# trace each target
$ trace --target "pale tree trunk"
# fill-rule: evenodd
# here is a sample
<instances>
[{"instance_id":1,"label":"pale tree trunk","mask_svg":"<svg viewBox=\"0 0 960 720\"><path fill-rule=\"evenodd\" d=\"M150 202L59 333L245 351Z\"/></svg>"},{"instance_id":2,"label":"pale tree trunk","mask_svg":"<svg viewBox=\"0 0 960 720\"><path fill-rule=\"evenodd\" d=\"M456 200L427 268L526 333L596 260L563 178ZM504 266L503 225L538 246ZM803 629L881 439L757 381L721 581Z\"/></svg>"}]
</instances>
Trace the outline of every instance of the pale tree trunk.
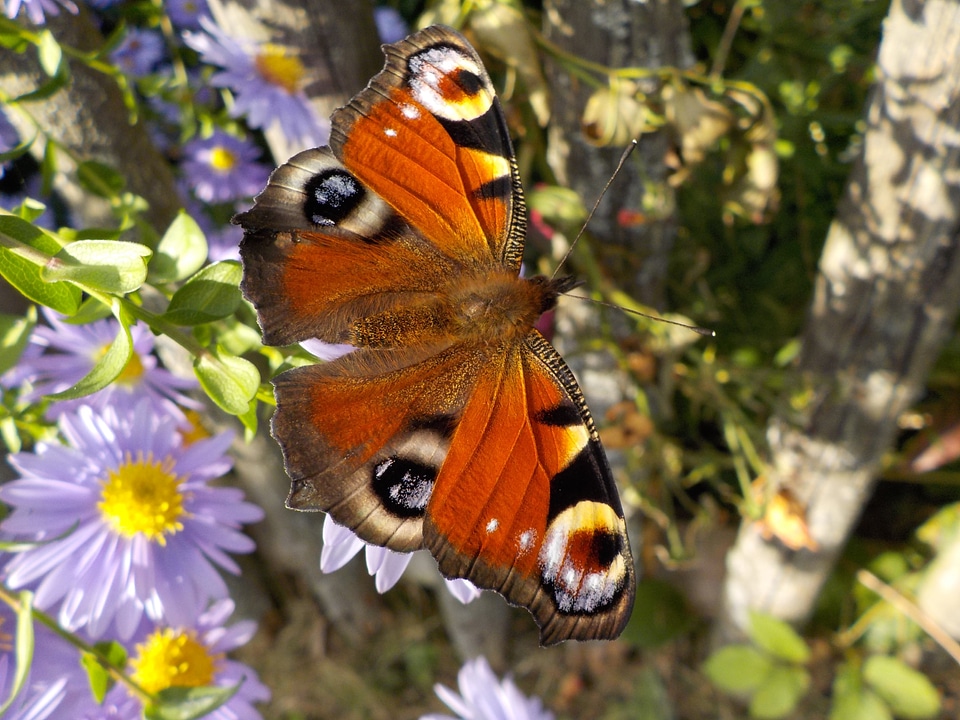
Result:
<instances>
[{"instance_id":1,"label":"pale tree trunk","mask_svg":"<svg viewBox=\"0 0 960 720\"><path fill-rule=\"evenodd\" d=\"M855 163L823 251L812 308L803 334L797 381L787 392L797 398L808 387L811 399L796 417L780 413L767 428L771 457L767 491L787 490L805 507L810 532L817 549L792 551L776 540L765 540L758 525L745 523L728 558L723 613L717 625L717 639L730 640L742 633L749 609L761 611L799 625L809 618L821 589L872 491L883 455L895 437L897 418L921 395L928 372L952 329L960 303L960 61L960 3L950 0L917 3L895 0L885 21L877 68L877 80L868 103L863 153Z\"/></svg>"},{"instance_id":2,"label":"pale tree trunk","mask_svg":"<svg viewBox=\"0 0 960 720\"><path fill-rule=\"evenodd\" d=\"M592 248L604 269L620 287L647 305L659 306L663 298L670 252L675 241L677 226L673 189L666 184L667 170L664 160L668 150L668 138L663 132L643 135L637 151L606 194L587 231L599 240ZM657 0L645 3L622 0L611 2L572 0L549 0L545 4L543 33L548 40L579 58L611 68L690 67L693 62L683 4L678 0ZM589 143L581 130L581 121L587 101L596 88L585 84L547 56L546 68L551 89L551 121L548 132L548 160L561 185L572 187L589 207L612 175L625 145L599 149ZM617 222L620 211L647 209L649 221L640 225ZM639 88L645 92L655 91L657 80L650 80Z\"/></svg>"}]
</instances>

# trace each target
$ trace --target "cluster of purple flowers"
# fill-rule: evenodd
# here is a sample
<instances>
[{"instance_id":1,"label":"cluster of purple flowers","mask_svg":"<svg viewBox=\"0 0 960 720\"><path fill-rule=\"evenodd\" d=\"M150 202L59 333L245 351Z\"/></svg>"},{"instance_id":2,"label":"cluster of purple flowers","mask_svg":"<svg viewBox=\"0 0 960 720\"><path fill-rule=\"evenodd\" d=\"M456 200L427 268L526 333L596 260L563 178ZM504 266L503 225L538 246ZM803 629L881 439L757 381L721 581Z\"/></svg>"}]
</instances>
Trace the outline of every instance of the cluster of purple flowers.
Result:
<instances>
[{"instance_id":1,"label":"cluster of purple flowers","mask_svg":"<svg viewBox=\"0 0 960 720\"><path fill-rule=\"evenodd\" d=\"M237 692L208 718L248 720L260 717L255 705L271 695L252 669L226 658L226 653L247 643L256 628L251 620L227 624L234 607L221 573L240 573L231 555L251 552L255 547L242 529L264 515L236 489L212 483L230 472L232 432L210 435L201 423L196 381L169 372L157 358L154 335L141 323L131 327L134 355L111 385L84 398L54 401L50 397L72 387L92 370L119 332L113 318L79 325L46 309L15 366L0 377L0 390L17 408L32 407L38 415L25 450L7 456L17 476L0 486L0 501L7 509L0 531L0 707L12 693L15 674L16 591L29 591L34 607L76 640L36 622L31 674L2 716L14 720L140 718L144 711L142 690L153 694L172 687L238 686ZM156 27L128 26L109 59L133 82L160 89L176 86L175 58L195 55L199 61L189 66L189 98L177 93L144 93L145 116L154 139L177 162L183 203L207 236L209 261L236 258L240 231L226 221L266 184L272 162L265 158L257 133L279 130L292 146L308 147L326 143L330 124L316 115L303 90L308 74L299 59L279 47L237 35L214 22L204 0L174 0L160 5L175 31L172 36ZM460 695L437 685L438 696L461 718L550 718L538 701L525 698L508 678L501 683L483 659L466 664L459 676ZM412 557L369 545L326 518L320 569L333 573L363 549L379 593L396 584ZM98 704L79 660L78 647L106 641L119 642L128 652L123 671L131 682L112 685ZM16 21L41 26L48 15L80 11L72 0L3 0L2 12ZM376 21L385 42L400 39L408 30L397 12L380 9ZM464 604L480 594L468 581L447 581L448 590ZM0 153L19 142L0 105ZM87 0L90 9L117 22L117 0ZM39 180L14 196L0 194L0 207L12 207L39 190ZM348 347L308 348L328 360ZM47 212L35 222L50 227L58 222Z\"/></svg>"},{"instance_id":2,"label":"cluster of purple flowers","mask_svg":"<svg viewBox=\"0 0 960 720\"><path fill-rule=\"evenodd\" d=\"M240 490L210 484L230 471L230 431L211 436L194 420L196 403L186 395L193 384L158 366L151 335L134 327L135 352L117 383L81 400L48 403L46 413L58 432L7 459L20 476L0 486L0 500L10 509L0 533L17 550L0 554L2 584L10 590L31 589L35 607L55 617L60 627L87 643L114 639L129 649L128 675L142 688L154 692L174 686L234 685L245 678L237 693L210 717L257 718L253 705L270 697L252 670L224 658L223 653L247 642L255 627L248 621L224 627L234 607L219 571L240 572L230 554L252 552L253 544L241 528L262 518L262 509L244 500ZM95 717L138 718L143 712L141 700L124 685L114 686L100 706L94 701L78 660L77 647L39 626L30 678L7 718L76 718ZM75 327L47 311L47 326L36 329L20 363L1 378L5 390L31 400L64 389L90 371L119 328L113 318ZM12 668L9 656L0 660L0 684L9 687ZM0 622L11 633L14 626L11 608L0 604Z\"/></svg>"}]
</instances>

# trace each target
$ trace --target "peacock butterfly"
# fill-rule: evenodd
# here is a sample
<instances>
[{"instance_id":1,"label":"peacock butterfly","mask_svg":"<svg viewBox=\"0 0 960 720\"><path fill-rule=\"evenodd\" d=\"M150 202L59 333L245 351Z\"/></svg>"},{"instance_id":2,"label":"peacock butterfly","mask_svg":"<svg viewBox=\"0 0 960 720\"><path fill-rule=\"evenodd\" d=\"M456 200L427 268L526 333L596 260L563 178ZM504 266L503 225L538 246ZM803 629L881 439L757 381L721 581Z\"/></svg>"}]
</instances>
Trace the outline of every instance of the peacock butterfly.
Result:
<instances>
[{"instance_id":1,"label":"peacock butterfly","mask_svg":"<svg viewBox=\"0 0 960 720\"><path fill-rule=\"evenodd\" d=\"M620 500L591 415L570 369L533 324L573 283L570 278L519 277L527 221L523 192L504 115L480 56L460 34L436 25L385 47L386 65L354 99L333 114L330 145L301 152L276 170L251 209L234 219L242 228L243 294L255 305L265 344L287 345L313 338L357 348L335 361L290 369L273 379L277 408L271 425L292 480L288 508L323 511L367 541L402 552L427 547L446 577L462 577L530 610L539 625L541 643L618 637L629 617L635 595L635 571Z\"/></svg>"}]
</instances>

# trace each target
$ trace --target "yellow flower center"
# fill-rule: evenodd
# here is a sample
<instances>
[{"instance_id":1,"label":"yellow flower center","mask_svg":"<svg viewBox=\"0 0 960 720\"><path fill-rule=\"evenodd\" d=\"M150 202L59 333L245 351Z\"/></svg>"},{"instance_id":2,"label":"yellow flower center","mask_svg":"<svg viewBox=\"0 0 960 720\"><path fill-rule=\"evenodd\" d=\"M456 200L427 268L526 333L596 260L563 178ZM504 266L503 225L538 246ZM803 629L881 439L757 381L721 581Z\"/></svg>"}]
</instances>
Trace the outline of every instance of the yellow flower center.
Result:
<instances>
[{"instance_id":1,"label":"yellow flower center","mask_svg":"<svg viewBox=\"0 0 960 720\"><path fill-rule=\"evenodd\" d=\"M121 372L116 379L116 382L128 385L134 385L139 381L143 374L144 368L138 353L134 352Z\"/></svg>"},{"instance_id":2,"label":"yellow flower center","mask_svg":"<svg viewBox=\"0 0 960 720\"><path fill-rule=\"evenodd\" d=\"M135 460L128 454L123 463L117 468L108 472L108 478L104 483L100 502L98 506L107 522L122 536L131 537L139 533L161 545L165 545L167 535L172 535L184 528L180 520L185 514L182 503L184 497L179 491L180 478L172 472L173 461L169 459L163 463L154 460L151 454L138 453Z\"/></svg>"},{"instance_id":3,"label":"yellow flower center","mask_svg":"<svg viewBox=\"0 0 960 720\"><path fill-rule=\"evenodd\" d=\"M298 91L305 72L302 62L296 57L288 55L285 48L272 44L265 44L255 59L255 65L259 73L266 81L283 88L291 95Z\"/></svg>"},{"instance_id":4,"label":"yellow flower center","mask_svg":"<svg viewBox=\"0 0 960 720\"><path fill-rule=\"evenodd\" d=\"M217 671L217 665L223 658L223 654L211 654L206 646L197 640L193 632L177 632L170 628L155 631L143 643L137 644L135 657L131 661L133 679L146 691L153 693L172 687L199 687L212 685Z\"/></svg>"},{"instance_id":5,"label":"yellow flower center","mask_svg":"<svg viewBox=\"0 0 960 720\"><path fill-rule=\"evenodd\" d=\"M186 427L181 428L182 440L184 446L188 446L200 440L209 438L210 434L203 425L200 414L194 410L185 410L185 414L187 422Z\"/></svg>"},{"instance_id":6,"label":"yellow flower center","mask_svg":"<svg viewBox=\"0 0 960 720\"><path fill-rule=\"evenodd\" d=\"M234 153L227 149L221 146L217 146L210 152L210 166L216 171L223 173L229 172L237 165L237 159Z\"/></svg>"},{"instance_id":7,"label":"yellow flower center","mask_svg":"<svg viewBox=\"0 0 960 720\"><path fill-rule=\"evenodd\" d=\"M142 362L138 353L133 351L130 358L116 379L116 382L129 386L135 385L143 375L144 369ZM94 353L94 362L96 362L106 354L110 348L109 343L102 346L99 351L99 357Z\"/></svg>"}]
</instances>

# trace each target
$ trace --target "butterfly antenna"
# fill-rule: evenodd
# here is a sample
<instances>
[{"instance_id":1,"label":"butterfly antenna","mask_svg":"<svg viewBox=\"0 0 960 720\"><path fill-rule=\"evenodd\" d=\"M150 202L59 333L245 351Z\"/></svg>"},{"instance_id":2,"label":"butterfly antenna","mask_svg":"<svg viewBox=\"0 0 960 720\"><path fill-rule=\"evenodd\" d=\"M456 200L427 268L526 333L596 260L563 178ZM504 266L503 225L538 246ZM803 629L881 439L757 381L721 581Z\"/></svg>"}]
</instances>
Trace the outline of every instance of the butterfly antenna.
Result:
<instances>
[{"instance_id":1,"label":"butterfly antenna","mask_svg":"<svg viewBox=\"0 0 960 720\"><path fill-rule=\"evenodd\" d=\"M583 300L619 310L623 312L646 318L652 320L685 328L706 337L716 337L716 332L710 329L692 325L658 316L645 313L618 305L614 303L596 299L588 296L566 294L565 296L570 298Z\"/></svg>"},{"instance_id":2,"label":"butterfly antenna","mask_svg":"<svg viewBox=\"0 0 960 720\"><path fill-rule=\"evenodd\" d=\"M616 168L606 183L589 213L581 228L571 243L552 274L551 279L555 278L560 269L565 263L571 254L575 246L584 233L587 226L597 210L602 199L617 176L620 172L630 154L635 150L638 145L637 139L633 139L623 152Z\"/></svg>"},{"instance_id":3,"label":"butterfly antenna","mask_svg":"<svg viewBox=\"0 0 960 720\"><path fill-rule=\"evenodd\" d=\"M560 269L570 256L576 244L582 236L587 226L597 210L602 199L630 155L638 147L638 141L634 138L623 152L613 173L606 183L581 228L558 264L551 278L555 278ZM695 326L634 310L612 303L586 296L574 295L566 295L569 297L584 300L616 309L652 320L685 328L707 337L715 337L716 333L711 329Z\"/></svg>"}]
</instances>

